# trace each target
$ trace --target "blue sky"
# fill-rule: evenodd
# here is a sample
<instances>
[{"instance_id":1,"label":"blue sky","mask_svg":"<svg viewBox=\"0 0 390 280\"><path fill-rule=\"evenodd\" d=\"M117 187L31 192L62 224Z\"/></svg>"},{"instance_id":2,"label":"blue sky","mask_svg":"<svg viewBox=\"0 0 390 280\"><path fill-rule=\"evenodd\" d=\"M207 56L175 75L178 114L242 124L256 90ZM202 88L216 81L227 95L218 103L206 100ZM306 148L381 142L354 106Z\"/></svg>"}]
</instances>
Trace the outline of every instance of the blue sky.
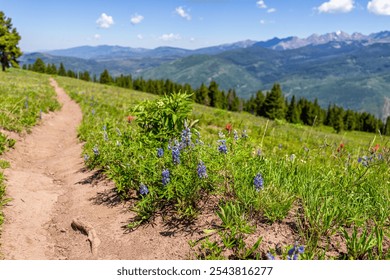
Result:
<instances>
[{"instance_id":1,"label":"blue sky","mask_svg":"<svg viewBox=\"0 0 390 280\"><path fill-rule=\"evenodd\" d=\"M390 0L230 0L57 0L0 0L0 9L10 18L22 37L20 44L23 51L58 49L84 45L117 45L135 47L154 48L160 46L172 46L192 49L250 39L259 41L277 37L297 36L306 37L314 33L321 34L341 30L348 33L359 32L366 34L390 29Z\"/></svg>"}]
</instances>

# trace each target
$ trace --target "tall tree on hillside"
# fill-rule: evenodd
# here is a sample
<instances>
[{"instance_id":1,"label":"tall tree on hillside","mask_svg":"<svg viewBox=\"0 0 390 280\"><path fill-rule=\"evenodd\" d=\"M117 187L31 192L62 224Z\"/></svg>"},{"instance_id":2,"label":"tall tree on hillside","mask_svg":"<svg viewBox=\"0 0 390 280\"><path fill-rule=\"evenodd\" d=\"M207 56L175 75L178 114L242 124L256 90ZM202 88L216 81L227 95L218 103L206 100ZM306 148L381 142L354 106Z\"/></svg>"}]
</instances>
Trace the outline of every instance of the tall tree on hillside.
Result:
<instances>
[{"instance_id":1,"label":"tall tree on hillside","mask_svg":"<svg viewBox=\"0 0 390 280\"><path fill-rule=\"evenodd\" d=\"M61 61L60 66L58 70L58 75L61 76L67 76L66 70L62 62Z\"/></svg>"},{"instance_id":2,"label":"tall tree on hillside","mask_svg":"<svg viewBox=\"0 0 390 280\"><path fill-rule=\"evenodd\" d=\"M214 81L211 81L208 89L209 89L208 93L210 100L210 106L213 107L218 108L222 108L223 106L223 95L219 88L218 84Z\"/></svg>"},{"instance_id":3,"label":"tall tree on hillside","mask_svg":"<svg viewBox=\"0 0 390 280\"><path fill-rule=\"evenodd\" d=\"M286 120L291 123L293 123L295 124L300 122L300 113L297 106L296 101L295 95L293 95L289 104L286 114Z\"/></svg>"},{"instance_id":4,"label":"tall tree on hillside","mask_svg":"<svg viewBox=\"0 0 390 280\"><path fill-rule=\"evenodd\" d=\"M19 40L20 42L21 37L15 28L13 28L11 18L7 18L4 13L0 10L0 58L2 66L3 71L10 67L10 63L14 67L19 67L17 59L23 54L18 46Z\"/></svg>"},{"instance_id":5,"label":"tall tree on hillside","mask_svg":"<svg viewBox=\"0 0 390 280\"><path fill-rule=\"evenodd\" d=\"M270 92L267 93L263 106L264 113L265 117L269 118L270 119L284 119L285 117L285 103L281 88L279 84L274 84L274 85Z\"/></svg>"},{"instance_id":6,"label":"tall tree on hillside","mask_svg":"<svg viewBox=\"0 0 390 280\"><path fill-rule=\"evenodd\" d=\"M386 120L385 126L384 129L384 134L388 136L390 136L390 116L388 116Z\"/></svg>"},{"instance_id":7,"label":"tall tree on hillside","mask_svg":"<svg viewBox=\"0 0 390 280\"><path fill-rule=\"evenodd\" d=\"M107 69L106 69L101 73L99 81L101 84L110 84L113 80L109 73Z\"/></svg>"},{"instance_id":8,"label":"tall tree on hillside","mask_svg":"<svg viewBox=\"0 0 390 280\"><path fill-rule=\"evenodd\" d=\"M209 106L210 104L210 100L208 94L208 90L207 86L202 83L200 87L200 88L195 91L195 102L204 105Z\"/></svg>"},{"instance_id":9,"label":"tall tree on hillside","mask_svg":"<svg viewBox=\"0 0 390 280\"><path fill-rule=\"evenodd\" d=\"M45 73L46 71L46 66L42 59L41 58L37 58L32 67L32 71L41 73Z\"/></svg>"}]
</instances>

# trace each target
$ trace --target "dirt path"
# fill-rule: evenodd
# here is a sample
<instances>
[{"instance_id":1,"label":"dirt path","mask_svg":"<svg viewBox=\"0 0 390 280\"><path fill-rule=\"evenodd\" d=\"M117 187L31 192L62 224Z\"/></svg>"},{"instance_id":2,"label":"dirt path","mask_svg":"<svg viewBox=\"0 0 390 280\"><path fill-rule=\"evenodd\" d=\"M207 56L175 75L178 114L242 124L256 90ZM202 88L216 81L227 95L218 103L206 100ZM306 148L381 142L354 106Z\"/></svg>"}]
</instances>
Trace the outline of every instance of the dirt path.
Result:
<instances>
[{"instance_id":1,"label":"dirt path","mask_svg":"<svg viewBox=\"0 0 390 280\"><path fill-rule=\"evenodd\" d=\"M154 224L129 233L124 228L133 214L128 210L129 206L119 201L113 191L114 186L102 178L101 174L85 171L81 157L82 145L77 139L77 127L81 121L82 114L78 105L69 98L52 78L50 82L55 89L62 106L61 111L44 116L42 123L33 129L32 133L17 142L15 149L5 155L5 159L11 163L11 167L4 172L7 178L7 196L13 199L4 208L5 221L2 231L0 253L4 259L173 259L187 259L189 250L188 240L196 239L199 235L190 228L170 227L158 220ZM93 228L99 241L93 255L91 248L91 244L86 235L72 228L71 224L75 218Z\"/></svg>"}]
</instances>

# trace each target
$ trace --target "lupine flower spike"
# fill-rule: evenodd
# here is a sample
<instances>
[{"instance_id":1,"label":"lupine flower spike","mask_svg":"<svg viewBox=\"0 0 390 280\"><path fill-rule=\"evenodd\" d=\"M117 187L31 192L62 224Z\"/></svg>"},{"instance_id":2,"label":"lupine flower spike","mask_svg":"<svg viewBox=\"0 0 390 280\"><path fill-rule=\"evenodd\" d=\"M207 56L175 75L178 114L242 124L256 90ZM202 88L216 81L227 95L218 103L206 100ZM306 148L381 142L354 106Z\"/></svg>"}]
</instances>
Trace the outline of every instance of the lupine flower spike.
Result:
<instances>
[{"instance_id":1,"label":"lupine flower spike","mask_svg":"<svg viewBox=\"0 0 390 280\"><path fill-rule=\"evenodd\" d=\"M298 243L295 243L294 247L289 250L288 253L288 257L287 255L288 260L297 260L299 259L299 255L304 253L304 246L299 246Z\"/></svg>"},{"instance_id":2,"label":"lupine flower spike","mask_svg":"<svg viewBox=\"0 0 390 280\"><path fill-rule=\"evenodd\" d=\"M218 150L220 153L227 154L228 150L227 151L226 140L219 140L217 141L221 143L221 144L218 148Z\"/></svg>"},{"instance_id":3,"label":"lupine flower spike","mask_svg":"<svg viewBox=\"0 0 390 280\"><path fill-rule=\"evenodd\" d=\"M204 163L201 161L200 161L197 167L197 169L198 177L202 179L203 178L207 178L208 176L206 171L206 167Z\"/></svg>"},{"instance_id":4,"label":"lupine flower spike","mask_svg":"<svg viewBox=\"0 0 390 280\"><path fill-rule=\"evenodd\" d=\"M145 185L141 183L139 191L141 195L146 195L150 192L149 191L146 185Z\"/></svg>"},{"instance_id":5,"label":"lupine flower spike","mask_svg":"<svg viewBox=\"0 0 390 280\"><path fill-rule=\"evenodd\" d=\"M165 187L170 181L170 173L168 169L164 169L162 172L162 183Z\"/></svg>"},{"instance_id":6,"label":"lupine flower spike","mask_svg":"<svg viewBox=\"0 0 390 280\"><path fill-rule=\"evenodd\" d=\"M264 188L264 181L262 176L259 172L254 178L254 185L257 192L258 192Z\"/></svg>"},{"instance_id":7,"label":"lupine flower spike","mask_svg":"<svg viewBox=\"0 0 390 280\"><path fill-rule=\"evenodd\" d=\"M164 156L164 149L162 148L158 148L157 151L157 156L160 158Z\"/></svg>"}]
</instances>

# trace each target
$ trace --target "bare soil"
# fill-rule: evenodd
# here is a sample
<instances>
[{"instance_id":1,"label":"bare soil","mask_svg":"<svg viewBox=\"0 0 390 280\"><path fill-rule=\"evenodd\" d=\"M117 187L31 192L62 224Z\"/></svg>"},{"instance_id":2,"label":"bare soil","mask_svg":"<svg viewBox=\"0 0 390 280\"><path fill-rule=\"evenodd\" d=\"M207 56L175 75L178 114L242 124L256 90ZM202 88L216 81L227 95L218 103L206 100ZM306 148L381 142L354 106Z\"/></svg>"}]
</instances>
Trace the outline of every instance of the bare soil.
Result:
<instances>
[{"instance_id":1,"label":"bare soil","mask_svg":"<svg viewBox=\"0 0 390 280\"><path fill-rule=\"evenodd\" d=\"M81 155L82 146L77 137L77 128L83 116L78 105L67 96L63 89L59 88L55 80L51 79L50 83L55 89L62 107L60 111L43 116L41 123L32 129L31 133L21 137L13 149L3 156L11 164L11 168L5 170L7 181L7 197L12 199L4 208L5 223L2 228L0 254L3 259L29 260L90 259L190 259L188 240L199 238L200 232L194 228L165 222L158 218L153 223L129 233L126 226L134 215L129 209L132 202L121 202L114 192L115 186L98 171L89 171L85 169ZM79 228L71 223L76 221L83 224L85 228ZM208 227L199 222L197 228ZM95 241L91 236L90 230L94 231Z\"/></svg>"}]
</instances>

